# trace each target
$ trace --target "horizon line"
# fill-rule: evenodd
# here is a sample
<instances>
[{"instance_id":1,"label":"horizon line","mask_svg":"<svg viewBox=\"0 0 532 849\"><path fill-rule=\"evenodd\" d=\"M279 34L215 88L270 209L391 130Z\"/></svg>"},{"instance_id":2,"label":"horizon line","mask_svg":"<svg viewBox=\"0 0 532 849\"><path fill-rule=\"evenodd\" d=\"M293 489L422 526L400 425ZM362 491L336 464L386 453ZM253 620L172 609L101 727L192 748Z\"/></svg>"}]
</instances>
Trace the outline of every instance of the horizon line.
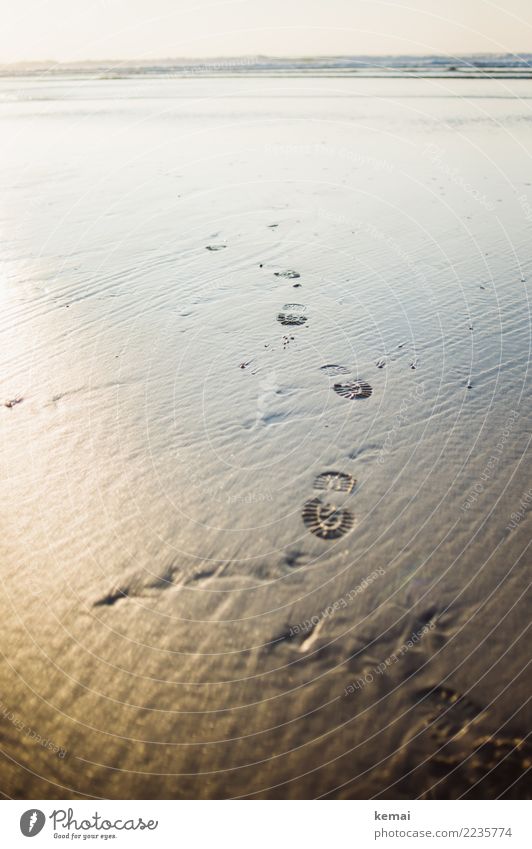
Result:
<instances>
[{"instance_id":1,"label":"horizon line","mask_svg":"<svg viewBox=\"0 0 532 849\"><path fill-rule=\"evenodd\" d=\"M33 65L60 65L110 63L114 64L129 63L186 62L244 60L256 59L277 60L294 60L310 62L314 60L338 59L407 58L424 58L461 59L499 57L532 58L532 52L530 48L525 51L506 51L502 52L484 51L478 51L454 53L441 52L425 53L398 53L329 53L308 55L304 54L266 54L262 53L201 55L187 56L163 56L143 58L139 57L125 57L119 58L109 57L95 58L57 59L47 58L7 60L0 59L0 66Z\"/></svg>"}]
</instances>

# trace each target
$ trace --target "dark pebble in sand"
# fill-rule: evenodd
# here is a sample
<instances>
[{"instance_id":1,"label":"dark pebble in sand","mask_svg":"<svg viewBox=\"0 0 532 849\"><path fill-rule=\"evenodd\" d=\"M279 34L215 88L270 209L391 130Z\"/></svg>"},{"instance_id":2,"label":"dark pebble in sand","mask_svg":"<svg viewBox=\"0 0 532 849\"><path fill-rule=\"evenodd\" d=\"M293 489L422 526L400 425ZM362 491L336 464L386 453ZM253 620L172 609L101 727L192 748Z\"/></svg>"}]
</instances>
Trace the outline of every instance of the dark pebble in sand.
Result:
<instances>
[{"instance_id":1,"label":"dark pebble in sand","mask_svg":"<svg viewBox=\"0 0 532 849\"><path fill-rule=\"evenodd\" d=\"M281 278L292 279L300 278L300 274L296 271L288 269L284 271L278 272L274 272L274 275Z\"/></svg>"},{"instance_id":2,"label":"dark pebble in sand","mask_svg":"<svg viewBox=\"0 0 532 849\"><path fill-rule=\"evenodd\" d=\"M337 383L333 386L334 391L342 397L351 400L371 397L373 391L372 387L366 381L351 381L353 382Z\"/></svg>"},{"instance_id":3,"label":"dark pebble in sand","mask_svg":"<svg viewBox=\"0 0 532 849\"><path fill-rule=\"evenodd\" d=\"M306 502L303 508L302 517L305 524L313 534L322 539L335 539L341 537L351 530L354 524L354 517L351 512L343 508L339 508L334 505L322 502L320 498L314 498Z\"/></svg>"},{"instance_id":4,"label":"dark pebble in sand","mask_svg":"<svg viewBox=\"0 0 532 849\"><path fill-rule=\"evenodd\" d=\"M23 398L20 396L16 396L15 398L6 400L4 403L4 406L11 409L12 408L23 401Z\"/></svg>"}]
</instances>

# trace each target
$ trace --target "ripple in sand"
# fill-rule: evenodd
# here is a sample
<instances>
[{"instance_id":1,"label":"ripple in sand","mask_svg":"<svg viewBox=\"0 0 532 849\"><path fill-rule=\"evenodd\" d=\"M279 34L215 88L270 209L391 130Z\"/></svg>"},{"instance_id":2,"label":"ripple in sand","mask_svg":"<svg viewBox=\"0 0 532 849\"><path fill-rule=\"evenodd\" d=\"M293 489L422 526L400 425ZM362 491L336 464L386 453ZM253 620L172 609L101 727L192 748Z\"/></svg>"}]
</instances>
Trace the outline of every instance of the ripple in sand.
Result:
<instances>
[{"instance_id":1,"label":"ripple in sand","mask_svg":"<svg viewBox=\"0 0 532 849\"><path fill-rule=\"evenodd\" d=\"M313 484L314 489L321 490L346 492L349 493L355 488L356 480L350 474L341 472L332 471L329 471L318 474L315 478Z\"/></svg>"},{"instance_id":2,"label":"ripple in sand","mask_svg":"<svg viewBox=\"0 0 532 849\"><path fill-rule=\"evenodd\" d=\"M219 251L224 249L228 246L224 244L212 244L214 245L210 245L206 246L206 250L213 251Z\"/></svg>"},{"instance_id":3,"label":"ripple in sand","mask_svg":"<svg viewBox=\"0 0 532 849\"><path fill-rule=\"evenodd\" d=\"M274 272L275 276L288 279L295 279L300 277L300 275L297 271L289 269L282 271L278 272Z\"/></svg>"},{"instance_id":4,"label":"ripple in sand","mask_svg":"<svg viewBox=\"0 0 532 849\"><path fill-rule=\"evenodd\" d=\"M342 374L349 374L349 369L343 365L335 364L326 364L320 367L320 371L330 376L334 376Z\"/></svg>"},{"instance_id":5,"label":"ripple in sand","mask_svg":"<svg viewBox=\"0 0 532 849\"><path fill-rule=\"evenodd\" d=\"M302 517L305 524L313 534L322 539L335 539L341 537L351 530L354 524L354 517L352 513L344 508L339 508L334 505L322 502L320 498L314 498L306 501L303 508Z\"/></svg>"},{"instance_id":6,"label":"ripple in sand","mask_svg":"<svg viewBox=\"0 0 532 849\"><path fill-rule=\"evenodd\" d=\"M334 391L342 397L351 400L370 397L373 391L372 387L366 381L350 381L352 382L340 383L336 383L333 387Z\"/></svg>"}]
</instances>

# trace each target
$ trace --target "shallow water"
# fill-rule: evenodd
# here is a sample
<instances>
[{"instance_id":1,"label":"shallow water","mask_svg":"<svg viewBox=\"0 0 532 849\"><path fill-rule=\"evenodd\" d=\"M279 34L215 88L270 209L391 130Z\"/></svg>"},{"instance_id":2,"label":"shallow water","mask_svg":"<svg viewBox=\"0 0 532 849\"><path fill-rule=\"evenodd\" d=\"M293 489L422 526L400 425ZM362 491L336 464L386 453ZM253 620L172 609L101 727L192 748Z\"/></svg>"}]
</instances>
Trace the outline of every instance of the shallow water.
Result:
<instances>
[{"instance_id":1,"label":"shallow water","mask_svg":"<svg viewBox=\"0 0 532 849\"><path fill-rule=\"evenodd\" d=\"M516 744L531 726L526 682L530 527L530 341L532 80L165 79L161 80L0 80L0 272L3 400L21 402L0 408L2 435L2 586L4 619L0 695L3 794L18 797L391 797L524 794L522 776L527 752ZM339 533L316 535L315 518L304 522L305 504L316 498L338 509ZM315 477L329 470L353 476L353 492L315 490ZM334 386L359 380L372 388L368 397L344 397ZM305 322L280 323L279 314L304 316Z\"/></svg>"}]
</instances>

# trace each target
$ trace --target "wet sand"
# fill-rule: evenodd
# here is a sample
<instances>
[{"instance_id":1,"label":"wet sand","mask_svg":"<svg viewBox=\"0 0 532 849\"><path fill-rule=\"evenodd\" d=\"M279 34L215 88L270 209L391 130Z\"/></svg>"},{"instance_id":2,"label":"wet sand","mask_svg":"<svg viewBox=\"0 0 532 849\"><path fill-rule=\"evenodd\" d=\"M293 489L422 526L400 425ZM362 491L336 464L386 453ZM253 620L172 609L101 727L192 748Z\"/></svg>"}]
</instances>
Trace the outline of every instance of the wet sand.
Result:
<instances>
[{"instance_id":1,"label":"wet sand","mask_svg":"<svg viewBox=\"0 0 532 849\"><path fill-rule=\"evenodd\" d=\"M525 797L531 757L527 627L530 620L530 342L532 82L523 80L241 79L0 81L0 245L2 361L2 657L0 667L0 791L14 798L388 798Z\"/></svg>"}]
</instances>

